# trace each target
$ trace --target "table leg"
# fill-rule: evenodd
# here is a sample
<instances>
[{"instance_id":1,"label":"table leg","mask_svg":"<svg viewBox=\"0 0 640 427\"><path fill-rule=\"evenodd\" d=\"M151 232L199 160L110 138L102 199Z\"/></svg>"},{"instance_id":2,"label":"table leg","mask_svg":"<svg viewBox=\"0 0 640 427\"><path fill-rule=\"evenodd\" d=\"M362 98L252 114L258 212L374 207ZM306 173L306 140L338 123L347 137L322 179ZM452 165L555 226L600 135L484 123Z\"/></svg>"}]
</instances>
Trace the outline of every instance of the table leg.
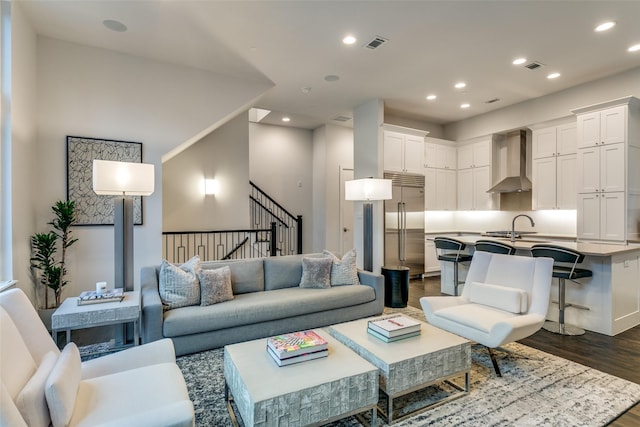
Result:
<instances>
[{"instance_id":1,"label":"table leg","mask_svg":"<svg viewBox=\"0 0 640 427\"><path fill-rule=\"evenodd\" d=\"M393 398L389 395L387 394L388 405L387 414L387 424L391 425L393 421Z\"/></svg>"},{"instance_id":2,"label":"table leg","mask_svg":"<svg viewBox=\"0 0 640 427\"><path fill-rule=\"evenodd\" d=\"M71 340L71 331L72 330L68 329L66 331L66 344L68 344Z\"/></svg>"},{"instance_id":3,"label":"table leg","mask_svg":"<svg viewBox=\"0 0 640 427\"><path fill-rule=\"evenodd\" d=\"M134 322L134 346L138 346L139 344L139 327L140 322L139 321L135 321L137 322Z\"/></svg>"}]
</instances>

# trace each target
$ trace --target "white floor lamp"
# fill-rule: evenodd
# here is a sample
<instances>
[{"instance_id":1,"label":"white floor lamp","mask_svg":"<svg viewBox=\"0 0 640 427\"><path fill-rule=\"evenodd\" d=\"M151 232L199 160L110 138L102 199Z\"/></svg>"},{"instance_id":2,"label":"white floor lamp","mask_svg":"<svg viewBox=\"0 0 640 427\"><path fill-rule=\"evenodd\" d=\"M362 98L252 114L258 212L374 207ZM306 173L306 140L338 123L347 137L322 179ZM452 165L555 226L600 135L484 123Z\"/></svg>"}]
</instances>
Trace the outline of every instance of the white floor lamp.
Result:
<instances>
[{"instance_id":1,"label":"white floor lamp","mask_svg":"<svg viewBox=\"0 0 640 427\"><path fill-rule=\"evenodd\" d=\"M141 163L93 160L93 191L99 195L114 195L114 214L115 279L114 288L122 288L124 292L133 291L134 287L134 265L133 261L134 249L133 243L134 229L133 196L150 196L154 190L154 165ZM116 341L123 345L127 341L116 332ZM132 334L125 332L124 338Z\"/></svg>"},{"instance_id":2,"label":"white floor lamp","mask_svg":"<svg viewBox=\"0 0 640 427\"><path fill-rule=\"evenodd\" d=\"M352 201L364 201L363 206L363 269L367 271L373 271L373 201L392 199L392 180L384 179L365 178L345 182L345 199Z\"/></svg>"}]
</instances>

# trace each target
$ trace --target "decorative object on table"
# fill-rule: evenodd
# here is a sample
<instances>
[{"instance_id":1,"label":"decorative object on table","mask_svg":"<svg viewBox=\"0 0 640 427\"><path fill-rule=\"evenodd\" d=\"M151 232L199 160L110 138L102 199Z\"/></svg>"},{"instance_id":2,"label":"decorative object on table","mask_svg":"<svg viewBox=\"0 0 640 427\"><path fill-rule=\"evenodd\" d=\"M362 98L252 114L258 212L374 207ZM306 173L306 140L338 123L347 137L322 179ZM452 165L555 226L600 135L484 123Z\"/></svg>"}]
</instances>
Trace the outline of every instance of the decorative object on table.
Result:
<instances>
[{"instance_id":1,"label":"decorative object on table","mask_svg":"<svg viewBox=\"0 0 640 427\"><path fill-rule=\"evenodd\" d=\"M41 271L39 275L34 271L33 277L45 287L44 294L44 309L55 308L61 304L61 295L63 288L69 283L64 279L67 272L65 264L67 249L78 240L71 235L71 227L76 224L75 202L71 200L58 201L51 207L56 217L48 223L54 229L46 233L37 233L31 236L31 245L32 255L30 259L30 268ZM54 303L52 307L49 302L49 290L54 291ZM58 259L55 254L60 255Z\"/></svg>"},{"instance_id":2,"label":"decorative object on table","mask_svg":"<svg viewBox=\"0 0 640 427\"><path fill-rule=\"evenodd\" d=\"M267 339L267 352L274 360L278 366L284 366L324 357L328 356L328 352L327 341L311 330L274 336Z\"/></svg>"},{"instance_id":3,"label":"decorative object on table","mask_svg":"<svg viewBox=\"0 0 640 427\"><path fill-rule=\"evenodd\" d=\"M380 340L386 343L389 343L402 340L409 338L418 336L420 335L420 331L408 333L400 335L393 337L388 337L382 334L371 328L367 328L367 332L371 335Z\"/></svg>"},{"instance_id":4,"label":"decorative object on table","mask_svg":"<svg viewBox=\"0 0 640 427\"><path fill-rule=\"evenodd\" d=\"M114 206L111 198L94 193L92 186L93 160L105 160L138 163L142 163L142 143L71 136L67 136L67 199L76 201L77 225L114 225ZM134 224L140 226L143 222L143 214L142 199L138 196L133 199Z\"/></svg>"},{"instance_id":5,"label":"decorative object on table","mask_svg":"<svg viewBox=\"0 0 640 427\"><path fill-rule=\"evenodd\" d=\"M85 291L81 293L78 297L77 301L77 305L86 305L99 303L116 302L121 302L124 298L124 294L121 288L110 290L101 292L93 291Z\"/></svg>"},{"instance_id":6,"label":"decorative object on table","mask_svg":"<svg viewBox=\"0 0 640 427\"><path fill-rule=\"evenodd\" d=\"M395 315L385 316L368 321L367 330L374 332L374 337L380 335L388 339L400 337L405 337L405 335L414 334L410 336L414 336L420 333L420 323L414 319L398 314Z\"/></svg>"},{"instance_id":7,"label":"decorative object on table","mask_svg":"<svg viewBox=\"0 0 640 427\"><path fill-rule=\"evenodd\" d=\"M391 199L392 195L392 181L387 179L364 178L345 182L345 199L352 201L363 201L363 238L364 258L363 269L367 271L373 271L373 201L386 200Z\"/></svg>"}]
</instances>

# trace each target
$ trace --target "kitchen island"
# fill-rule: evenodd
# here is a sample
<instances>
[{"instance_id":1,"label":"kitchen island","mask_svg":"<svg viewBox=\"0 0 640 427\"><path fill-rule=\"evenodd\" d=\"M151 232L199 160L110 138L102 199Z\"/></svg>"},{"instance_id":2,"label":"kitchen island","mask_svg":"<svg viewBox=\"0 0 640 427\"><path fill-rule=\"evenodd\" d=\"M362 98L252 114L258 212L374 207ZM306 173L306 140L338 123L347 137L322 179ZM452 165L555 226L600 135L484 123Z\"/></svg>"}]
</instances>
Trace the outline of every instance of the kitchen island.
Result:
<instances>
[{"instance_id":1,"label":"kitchen island","mask_svg":"<svg viewBox=\"0 0 640 427\"><path fill-rule=\"evenodd\" d=\"M579 267L593 271L593 277L582 279L577 283L566 281L566 303L588 308L587 310L570 306L565 313L565 323L575 325L587 330L613 336L640 324L640 244L632 244L624 245L557 240L528 235L524 238L516 239L512 244L508 238L487 237L480 234L463 234L457 235L447 234L467 244L469 251L473 253L475 242L480 239L493 240L513 245L517 248L516 255L531 256L531 247L536 244L546 243L579 251L585 255L585 260ZM453 295L453 271L451 263L441 262L441 293ZM552 282L551 301L547 315L548 320L558 321L558 287L557 278ZM460 264L460 280L464 282L468 266Z\"/></svg>"}]
</instances>

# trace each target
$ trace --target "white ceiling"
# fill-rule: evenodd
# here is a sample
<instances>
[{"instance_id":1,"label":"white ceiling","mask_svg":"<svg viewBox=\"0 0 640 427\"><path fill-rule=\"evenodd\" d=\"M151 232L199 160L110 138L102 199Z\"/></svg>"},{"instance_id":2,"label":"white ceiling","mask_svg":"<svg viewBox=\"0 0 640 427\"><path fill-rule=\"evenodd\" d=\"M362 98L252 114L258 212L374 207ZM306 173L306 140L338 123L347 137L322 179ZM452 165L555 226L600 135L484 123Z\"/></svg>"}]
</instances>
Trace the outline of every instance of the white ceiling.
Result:
<instances>
[{"instance_id":1,"label":"white ceiling","mask_svg":"<svg viewBox=\"0 0 640 427\"><path fill-rule=\"evenodd\" d=\"M204 69L244 79L273 82L275 86L261 98L256 107L272 110L266 121L280 124L282 114L292 117L289 127L315 128L340 115L351 117L353 107L373 98L384 98L386 111L427 122L444 124L464 119L640 66L640 52L627 53L628 46L640 43L640 0L614 1L551 0L491 1L326 1L246 1L18 0L19 4L38 34L64 40ZM534 71L510 63L519 55L546 65ZM120 21L129 28L125 33L109 31L101 23L108 19ZM614 20L618 24L606 33L594 33L594 26L606 20ZM374 51L363 48L377 35L389 41ZM344 46L340 40L348 33L357 37L357 44ZM545 76L552 71L561 72L561 78L549 81ZM459 91L452 86L459 80L467 82L467 88ZM340 80L333 82L324 81L326 75L338 75ZM426 101L425 96L430 93L438 94L437 101ZM460 108L461 102L470 102L471 108L464 110ZM492 98L500 98L499 102L484 104ZM303 94L304 86L312 90Z\"/></svg>"}]
</instances>

